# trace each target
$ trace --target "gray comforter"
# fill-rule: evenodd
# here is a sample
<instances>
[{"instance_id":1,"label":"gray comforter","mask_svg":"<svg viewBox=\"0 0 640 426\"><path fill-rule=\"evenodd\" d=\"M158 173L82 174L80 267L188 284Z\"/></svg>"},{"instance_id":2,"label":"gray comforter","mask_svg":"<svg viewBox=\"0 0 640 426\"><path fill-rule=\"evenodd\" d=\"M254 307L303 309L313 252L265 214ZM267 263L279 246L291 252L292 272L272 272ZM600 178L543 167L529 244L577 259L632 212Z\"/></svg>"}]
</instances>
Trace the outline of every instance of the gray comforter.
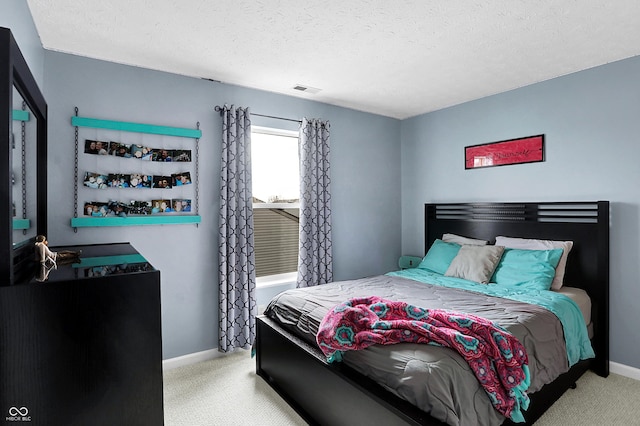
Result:
<instances>
[{"instance_id":1,"label":"gray comforter","mask_svg":"<svg viewBox=\"0 0 640 426\"><path fill-rule=\"evenodd\" d=\"M386 299L406 302L423 308L446 309L475 314L495 322L516 336L527 350L532 383L527 393L534 392L569 369L561 323L553 313L539 306L468 291L431 285L399 277L378 276L357 280L338 282L310 288L289 290L275 297L264 313L313 344L322 319L332 307L353 297L366 296L378 296ZM403 343L395 345L375 345L360 351L349 351L344 354L344 363L370 377L390 391L450 425L499 425L506 419L493 408L486 393L463 358L451 349L427 345Z\"/></svg>"}]
</instances>

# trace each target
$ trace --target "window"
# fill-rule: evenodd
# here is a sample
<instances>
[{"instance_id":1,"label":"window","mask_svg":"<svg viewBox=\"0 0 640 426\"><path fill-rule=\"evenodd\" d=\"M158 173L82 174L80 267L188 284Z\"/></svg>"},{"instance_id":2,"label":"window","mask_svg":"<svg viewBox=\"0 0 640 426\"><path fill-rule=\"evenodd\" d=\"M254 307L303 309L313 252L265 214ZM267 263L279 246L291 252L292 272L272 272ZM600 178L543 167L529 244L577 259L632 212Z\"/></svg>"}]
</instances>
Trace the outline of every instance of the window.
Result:
<instances>
[{"instance_id":1,"label":"window","mask_svg":"<svg viewBox=\"0 0 640 426\"><path fill-rule=\"evenodd\" d=\"M256 276L260 285L270 282L295 280L298 258L299 224L299 197L300 193L299 178L298 132L270 129L253 126L251 144L252 148L252 180Z\"/></svg>"}]
</instances>

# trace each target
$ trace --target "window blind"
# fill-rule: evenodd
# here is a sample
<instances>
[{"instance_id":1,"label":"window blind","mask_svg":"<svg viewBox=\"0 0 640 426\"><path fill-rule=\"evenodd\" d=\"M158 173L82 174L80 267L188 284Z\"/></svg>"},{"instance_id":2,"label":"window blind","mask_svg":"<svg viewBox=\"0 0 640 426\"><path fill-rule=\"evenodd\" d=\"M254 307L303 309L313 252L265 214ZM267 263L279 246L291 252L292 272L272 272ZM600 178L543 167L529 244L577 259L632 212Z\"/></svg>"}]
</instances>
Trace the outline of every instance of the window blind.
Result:
<instances>
[{"instance_id":1,"label":"window blind","mask_svg":"<svg viewBox=\"0 0 640 426\"><path fill-rule=\"evenodd\" d=\"M253 210L254 222L254 238L256 273L257 277L293 272L297 271L299 232L299 209L283 209L257 208Z\"/></svg>"}]
</instances>

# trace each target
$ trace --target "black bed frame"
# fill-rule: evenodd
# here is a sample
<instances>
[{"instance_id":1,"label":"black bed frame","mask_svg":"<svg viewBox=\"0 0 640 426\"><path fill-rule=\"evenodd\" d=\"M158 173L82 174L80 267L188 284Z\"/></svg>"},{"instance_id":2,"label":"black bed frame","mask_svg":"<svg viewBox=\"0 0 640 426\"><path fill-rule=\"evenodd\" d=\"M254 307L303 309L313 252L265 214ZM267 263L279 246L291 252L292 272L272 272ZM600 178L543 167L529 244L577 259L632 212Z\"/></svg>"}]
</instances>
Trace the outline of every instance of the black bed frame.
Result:
<instances>
[{"instance_id":1,"label":"black bed frame","mask_svg":"<svg viewBox=\"0 0 640 426\"><path fill-rule=\"evenodd\" d=\"M569 371L530 396L531 404L525 413L526 424L533 424L568 388L574 388L577 380L588 368L604 378L609 375L609 227L610 209L608 201L591 202L457 203L425 204L425 248L445 233L452 233L468 237L493 241L498 235L515 237L575 241L568 259L565 280L568 285L585 289L592 299L593 347L597 358L578 362ZM262 316L257 319L256 372L275 390L310 424L327 425L355 425L376 422L380 424L444 425L427 413L394 395L373 381L341 363L328 364L319 349L294 336L269 318Z\"/></svg>"}]
</instances>

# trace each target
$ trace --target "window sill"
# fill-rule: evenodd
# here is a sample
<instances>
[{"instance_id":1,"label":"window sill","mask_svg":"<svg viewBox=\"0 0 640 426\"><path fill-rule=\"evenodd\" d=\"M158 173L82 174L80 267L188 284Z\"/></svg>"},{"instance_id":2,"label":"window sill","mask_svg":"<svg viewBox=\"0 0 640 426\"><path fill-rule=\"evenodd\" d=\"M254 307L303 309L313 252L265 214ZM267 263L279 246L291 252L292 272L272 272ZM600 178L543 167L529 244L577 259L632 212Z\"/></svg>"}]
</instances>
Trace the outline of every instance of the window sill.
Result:
<instances>
[{"instance_id":1,"label":"window sill","mask_svg":"<svg viewBox=\"0 0 640 426\"><path fill-rule=\"evenodd\" d=\"M289 285L293 284L295 286L297 279L297 272L293 272L291 273L280 274L261 277L256 278L256 286L259 288L271 287L274 286Z\"/></svg>"}]
</instances>

